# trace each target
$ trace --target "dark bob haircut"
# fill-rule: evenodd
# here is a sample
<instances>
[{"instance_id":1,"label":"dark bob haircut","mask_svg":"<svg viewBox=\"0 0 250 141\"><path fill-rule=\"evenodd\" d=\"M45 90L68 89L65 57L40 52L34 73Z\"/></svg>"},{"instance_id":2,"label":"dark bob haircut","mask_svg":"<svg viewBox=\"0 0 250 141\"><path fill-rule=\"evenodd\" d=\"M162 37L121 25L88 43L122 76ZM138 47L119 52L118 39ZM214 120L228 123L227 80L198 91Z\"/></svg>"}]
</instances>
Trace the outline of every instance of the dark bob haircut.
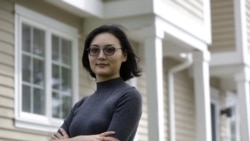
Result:
<instances>
[{"instance_id":1,"label":"dark bob haircut","mask_svg":"<svg viewBox=\"0 0 250 141\"><path fill-rule=\"evenodd\" d=\"M92 77L96 78L95 74L92 71L90 67L88 56L88 52L87 50L90 46L90 45L93 40L98 34L105 33L109 33L116 37L119 41L122 48L122 52L127 55L127 60L121 64L120 73L120 77L125 81L131 78L140 76L141 74L141 70L138 65L139 58L136 56L130 43L126 35L123 31L122 28L122 26L118 25L109 24L107 25L102 25L90 32L85 41L82 59L82 64L85 69L89 72Z\"/></svg>"}]
</instances>

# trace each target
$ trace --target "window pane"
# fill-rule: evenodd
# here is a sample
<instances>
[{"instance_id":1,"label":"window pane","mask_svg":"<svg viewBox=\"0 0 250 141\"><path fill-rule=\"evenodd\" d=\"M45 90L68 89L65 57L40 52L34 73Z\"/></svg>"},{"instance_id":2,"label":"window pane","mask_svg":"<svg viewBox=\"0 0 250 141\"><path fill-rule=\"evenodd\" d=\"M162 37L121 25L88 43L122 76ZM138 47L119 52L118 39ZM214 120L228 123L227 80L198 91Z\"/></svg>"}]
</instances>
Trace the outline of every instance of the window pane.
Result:
<instances>
[{"instance_id":1,"label":"window pane","mask_svg":"<svg viewBox=\"0 0 250 141\"><path fill-rule=\"evenodd\" d=\"M33 49L33 53L40 56L44 56L44 51L45 45L44 47L45 43L45 35L44 31L34 28L33 38L34 40L33 44L34 48Z\"/></svg>"},{"instance_id":2,"label":"window pane","mask_svg":"<svg viewBox=\"0 0 250 141\"><path fill-rule=\"evenodd\" d=\"M55 89L59 90L59 87L61 83L61 79L58 77L60 76L59 67L58 65L53 65L52 68L52 85L53 89Z\"/></svg>"},{"instance_id":3,"label":"window pane","mask_svg":"<svg viewBox=\"0 0 250 141\"><path fill-rule=\"evenodd\" d=\"M71 70L66 68L62 67L62 89L64 92L71 93Z\"/></svg>"},{"instance_id":4,"label":"window pane","mask_svg":"<svg viewBox=\"0 0 250 141\"><path fill-rule=\"evenodd\" d=\"M62 43L62 63L69 65L71 64L71 42L67 40L64 40L63 38Z\"/></svg>"},{"instance_id":5,"label":"window pane","mask_svg":"<svg viewBox=\"0 0 250 141\"><path fill-rule=\"evenodd\" d=\"M44 84L45 79L44 74L44 61L36 59L34 59L33 63L34 61L33 68L34 66L33 71L34 69L33 76L33 83L39 85L43 86Z\"/></svg>"},{"instance_id":6,"label":"window pane","mask_svg":"<svg viewBox=\"0 0 250 141\"><path fill-rule=\"evenodd\" d=\"M22 55L22 80L26 82L31 82L31 58L25 55Z\"/></svg>"},{"instance_id":7,"label":"window pane","mask_svg":"<svg viewBox=\"0 0 250 141\"><path fill-rule=\"evenodd\" d=\"M52 113L53 117L60 118L60 108L61 102L59 96L59 94L55 92L53 92L52 99Z\"/></svg>"},{"instance_id":8,"label":"window pane","mask_svg":"<svg viewBox=\"0 0 250 141\"><path fill-rule=\"evenodd\" d=\"M25 24L22 24L22 50L28 52L30 52L31 48L31 27Z\"/></svg>"},{"instance_id":9,"label":"window pane","mask_svg":"<svg viewBox=\"0 0 250 141\"><path fill-rule=\"evenodd\" d=\"M35 88L34 91L34 100L33 98L34 104L34 113L42 115L45 115L45 95L43 90Z\"/></svg>"},{"instance_id":10,"label":"window pane","mask_svg":"<svg viewBox=\"0 0 250 141\"><path fill-rule=\"evenodd\" d=\"M59 52L60 54L59 47L59 38L53 35L52 38L52 59L55 61L59 61Z\"/></svg>"},{"instance_id":11,"label":"window pane","mask_svg":"<svg viewBox=\"0 0 250 141\"><path fill-rule=\"evenodd\" d=\"M31 90L29 86L27 86L23 85L22 88L22 111L27 112L31 112Z\"/></svg>"}]
</instances>

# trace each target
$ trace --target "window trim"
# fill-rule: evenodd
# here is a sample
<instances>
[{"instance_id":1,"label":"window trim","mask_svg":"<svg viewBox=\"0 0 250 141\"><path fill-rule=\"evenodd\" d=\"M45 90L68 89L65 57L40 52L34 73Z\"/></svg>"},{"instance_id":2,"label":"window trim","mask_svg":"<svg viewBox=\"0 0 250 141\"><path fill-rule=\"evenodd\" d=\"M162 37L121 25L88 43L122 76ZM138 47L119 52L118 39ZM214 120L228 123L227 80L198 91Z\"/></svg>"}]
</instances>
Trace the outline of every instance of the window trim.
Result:
<instances>
[{"instance_id":1,"label":"window trim","mask_svg":"<svg viewBox=\"0 0 250 141\"><path fill-rule=\"evenodd\" d=\"M51 67L51 60L49 59L51 52L50 47L51 49L51 39L49 35L53 34L68 39L72 41L72 77L73 105L77 101L79 88L78 87L79 82L78 75L79 77L78 66L78 38L77 29L48 17L19 5L15 5L15 65L15 107L15 126L17 127L38 130L42 131L53 132L57 130L63 121L61 120L46 116L52 112L50 107L51 103L51 99L46 95L46 108L45 106L47 112L45 116L41 116L27 113L25 113L20 110L22 97L19 92L22 92L21 81L22 83L22 74L20 74L20 69L22 69L20 56L21 48L21 26L23 22L33 25L39 28L44 29L45 33L45 47L46 45L45 52L45 64L46 68ZM51 68L45 70L45 80L48 80L45 85L46 94L51 91L51 71L50 73ZM39 24L44 22L42 21L46 21L46 24Z\"/></svg>"}]
</instances>

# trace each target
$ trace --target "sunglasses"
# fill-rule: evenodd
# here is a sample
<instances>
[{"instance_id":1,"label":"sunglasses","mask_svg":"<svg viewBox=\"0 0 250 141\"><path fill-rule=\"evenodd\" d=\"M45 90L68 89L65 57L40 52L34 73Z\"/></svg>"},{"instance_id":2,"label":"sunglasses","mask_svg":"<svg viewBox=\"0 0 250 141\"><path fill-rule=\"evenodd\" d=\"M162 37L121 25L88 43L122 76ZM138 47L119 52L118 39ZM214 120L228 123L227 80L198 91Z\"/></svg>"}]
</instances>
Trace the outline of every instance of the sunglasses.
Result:
<instances>
[{"instance_id":1,"label":"sunglasses","mask_svg":"<svg viewBox=\"0 0 250 141\"><path fill-rule=\"evenodd\" d=\"M101 50L103 51L104 55L109 56L113 55L117 49L123 49L121 48L116 48L111 46L107 46L105 47L102 49L101 49L98 47L91 47L87 49L89 55L92 56L98 56L99 55Z\"/></svg>"}]
</instances>

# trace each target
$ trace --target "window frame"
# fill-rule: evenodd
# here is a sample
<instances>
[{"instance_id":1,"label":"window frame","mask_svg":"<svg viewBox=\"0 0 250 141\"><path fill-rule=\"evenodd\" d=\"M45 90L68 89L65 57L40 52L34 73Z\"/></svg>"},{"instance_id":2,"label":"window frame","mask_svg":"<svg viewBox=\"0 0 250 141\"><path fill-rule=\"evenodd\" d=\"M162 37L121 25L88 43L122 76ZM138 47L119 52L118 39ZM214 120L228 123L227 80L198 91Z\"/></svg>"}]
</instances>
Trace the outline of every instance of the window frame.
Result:
<instances>
[{"instance_id":1,"label":"window frame","mask_svg":"<svg viewBox=\"0 0 250 141\"><path fill-rule=\"evenodd\" d=\"M15 111L15 126L17 127L30 129L43 131L52 132L56 131L62 123L64 119L57 119L52 117L52 112L51 108L52 104L51 98L52 92L51 84L52 72L51 73L52 68L51 49L51 42L52 34L68 40L72 41L72 50L71 54L72 58L72 91L73 105L77 101L78 97L78 86L79 82L78 77L79 76L78 69L78 36L77 29L61 22L31 10L19 5L15 5L15 67ZM22 23L25 23L41 29L45 31L45 54L44 58L45 64L44 69L46 83L45 84L45 89L46 104L45 109L46 107L46 112L44 116L36 115L35 114L22 112L21 106L22 102L22 85L22 62L21 58L22 52ZM43 22L46 21L46 23Z\"/></svg>"}]
</instances>

